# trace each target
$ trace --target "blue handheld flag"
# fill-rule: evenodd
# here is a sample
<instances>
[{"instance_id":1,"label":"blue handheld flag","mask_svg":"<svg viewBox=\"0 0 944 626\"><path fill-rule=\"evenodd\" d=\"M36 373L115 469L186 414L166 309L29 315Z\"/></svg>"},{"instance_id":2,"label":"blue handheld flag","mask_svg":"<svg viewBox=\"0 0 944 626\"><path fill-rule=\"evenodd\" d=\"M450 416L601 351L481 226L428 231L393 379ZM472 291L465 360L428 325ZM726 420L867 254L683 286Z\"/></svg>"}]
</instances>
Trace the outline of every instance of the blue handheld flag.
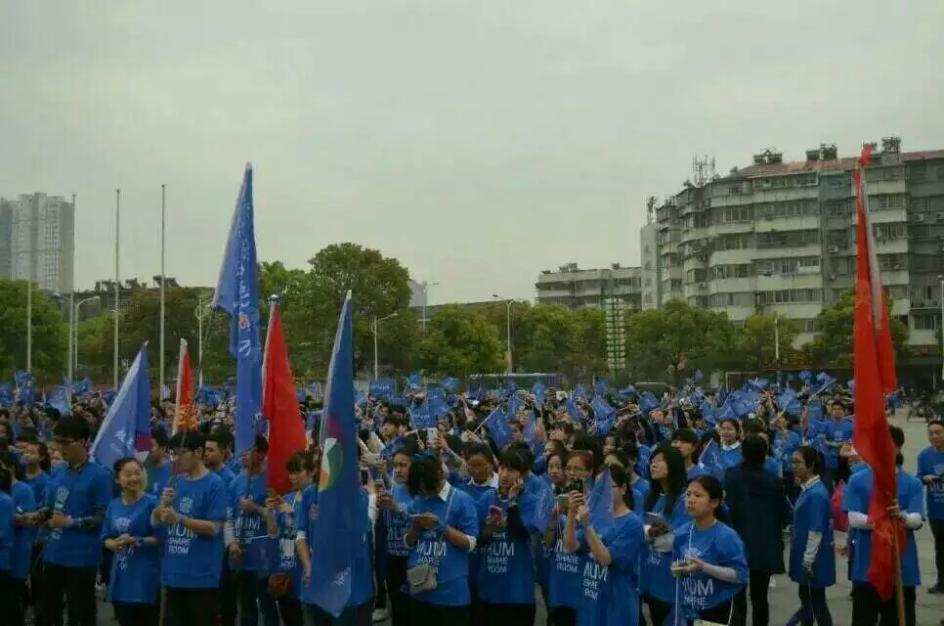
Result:
<instances>
[{"instance_id":1,"label":"blue handheld flag","mask_svg":"<svg viewBox=\"0 0 944 626\"><path fill-rule=\"evenodd\" d=\"M602 534L608 528L612 527L615 521L613 508L612 481L609 469L605 469L597 478L592 488L589 496L588 505L592 525L597 532Z\"/></svg>"},{"instance_id":2,"label":"blue handheld flag","mask_svg":"<svg viewBox=\"0 0 944 626\"><path fill-rule=\"evenodd\" d=\"M230 228L228 240L212 305L216 308L224 310L230 317L230 352L237 362L237 395L235 413L235 452L237 457L252 447L255 433L254 422L261 409L262 401L262 351L260 338L259 291L253 212L252 168L247 164L241 189L237 201Z\"/></svg>"},{"instance_id":3,"label":"blue handheld flag","mask_svg":"<svg viewBox=\"0 0 944 626\"><path fill-rule=\"evenodd\" d=\"M140 350L123 381L119 392L109 407L105 418L90 449L90 456L98 463L109 468L121 458L137 455L141 461L151 449L150 422L150 385L148 377L148 362L147 343Z\"/></svg>"},{"instance_id":4,"label":"blue handheld flag","mask_svg":"<svg viewBox=\"0 0 944 626\"><path fill-rule=\"evenodd\" d=\"M485 424L495 444L499 448L503 448L511 439L511 433L509 424L506 416L500 408L496 408L486 419Z\"/></svg>"}]
</instances>

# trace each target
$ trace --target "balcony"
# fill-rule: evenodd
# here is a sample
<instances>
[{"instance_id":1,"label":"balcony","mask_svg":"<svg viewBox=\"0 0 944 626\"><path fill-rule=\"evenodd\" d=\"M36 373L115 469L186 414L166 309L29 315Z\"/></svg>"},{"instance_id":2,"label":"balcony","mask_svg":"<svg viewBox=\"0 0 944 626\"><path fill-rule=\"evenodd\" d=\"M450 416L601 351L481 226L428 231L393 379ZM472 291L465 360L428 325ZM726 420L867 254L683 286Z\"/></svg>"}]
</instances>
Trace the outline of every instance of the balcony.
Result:
<instances>
[{"instance_id":1,"label":"balcony","mask_svg":"<svg viewBox=\"0 0 944 626\"><path fill-rule=\"evenodd\" d=\"M818 271L813 273L782 274L762 275L757 275L757 291L768 291L790 289L814 289L822 287L822 276Z\"/></svg>"},{"instance_id":2,"label":"balcony","mask_svg":"<svg viewBox=\"0 0 944 626\"><path fill-rule=\"evenodd\" d=\"M763 219L758 219L754 225L755 232L765 232L789 230L811 230L820 228L820 221L818 216L802 216L798 217L790 217Z\"/></svg>"}]
</instances>

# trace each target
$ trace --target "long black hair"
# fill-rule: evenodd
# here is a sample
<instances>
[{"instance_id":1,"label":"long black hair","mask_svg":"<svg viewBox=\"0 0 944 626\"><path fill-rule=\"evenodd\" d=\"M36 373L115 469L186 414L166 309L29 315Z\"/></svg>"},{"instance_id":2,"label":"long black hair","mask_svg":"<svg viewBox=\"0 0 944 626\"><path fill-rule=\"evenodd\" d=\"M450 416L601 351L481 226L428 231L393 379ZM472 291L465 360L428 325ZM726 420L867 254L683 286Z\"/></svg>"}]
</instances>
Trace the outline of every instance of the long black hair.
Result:
<instances>
[{"instance_id":1,"label":"long black hair","mask_svg":"<svg viewBox=\"0 0 944 626\"><path fill-rule=\"evenodd\" d=\"M667 478L668 488L665 492L666 502L664 512L667 516L671 514L679 498L684 495L687 477L683 458L680 452L668 443L661 443L653 452L650 458L650 464L657 455L662 455L666 463L668 472ZM663 493L662 481L656 480L651 480L651 489L646 500L645 507L647 511L651 511Z\"/></svg>"},{"instance_id":2,"label":"long black hair","mask_svg":"<svg viewBox=\"0 0 944 626\"><path fill-rule=\"evenodd\" d=\"M625 487L626 491L622 498L629 510L634 510L634 492L627 472L623 467L617 466L613 466L609 468L611 479L614 485L621 487Z\"/></svg>"},{"instance_id":3,"label":"long black hair","mask_svg":"<svg viewBox=\"0 0 944 626\"><path fill-rule=\"evenodd\" d=\"M407 483L407 487L411 496L415 497L423 493L437 493L444 474L440 459L430 452L422 452L412 457Z\"/></svg>"}]
</instances>

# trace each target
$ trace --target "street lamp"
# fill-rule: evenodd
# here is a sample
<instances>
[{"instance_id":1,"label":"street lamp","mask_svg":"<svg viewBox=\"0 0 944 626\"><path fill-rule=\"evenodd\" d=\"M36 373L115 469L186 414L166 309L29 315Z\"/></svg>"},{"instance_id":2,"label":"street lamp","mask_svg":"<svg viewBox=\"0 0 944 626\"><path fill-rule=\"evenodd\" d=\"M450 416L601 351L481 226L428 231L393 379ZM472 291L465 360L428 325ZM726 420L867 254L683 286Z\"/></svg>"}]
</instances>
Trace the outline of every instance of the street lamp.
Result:
<instances>
[{"instance_id":1,"label":"street lamp","mask_svg":"<svg viewBox=\"0 0 944 626\"><path fill-rule=\"evenodd\" d=\"M31 373L32 351L32 276L27 278L27 350L26 369L27 373Z\"/></svg>"},{"instance_id":2,"label":"street lamp","mask_svg":"<svg viewBox=\"0 0 944 626\"><path fill-rule=\"evenodd\" d=\"M423 287L422 319L422 327L424 335L426 334L427 326L427 314L426 309L428 302L428 288L431 286L438 286L441 284L438 282L427 283L424 280Z\"/></svg>"},{"instance_id":3,"label":"street lamp","mask_svg":"<svg viewBox=\"0 0 944 626\"><path fill-rule=\"evenodd\" d=\"M375 315L372 325L374 340L374 380L379 379L379 344L378 340L379 334L379 324L385 320L398 316L398 311L378 319Z\"/></svg>"},{"instance_id":4,"label":"street lamp","mask_svg":"<svg viewBox=\"0 0 944 626\"><path fill-rule=\"evenodd\" d=\"M77 327L78 313L81 306L86 303L93 301L99 301L101 297L97 295L77 301L73 309L71 318L70 339L73 346L72 355L75 361L70 363L69 381L73 381L74 376L78 366L78 346Z\"/></svg>"},{"instance_id":5,"label":"street lamp","mask_svg":"<svg viewBox=\"0 0 944 626\"><path fill-rule=\"evenodd\" d=\"M506 304L506 343L507 347L506 351L507 367L507 371L509 374L513 372L513 360L511 338L511 306L514 300L510 299L505 299L497 294L492 294L492 297L499 300L504 300Z\"/></svg>"},{"instance_id":6,"label":"street lamp","mask_svg":"<svg viewBox=\"0 0 944 626\"><path fill-rule=\"evenodd\" d=\"M212 317L214 311L210 306L212 299L212 294L208 294L206 301L198 294L198 304L194 312L198 322L198 386L203 386L203 373L202 362L204 351L203 341L204 337L203 330L203 320Z\"/></svg>"},{"instance_id":7,"label":"street lamp","mask_svg":"<svg viewBox=\"0 0 944 626\"><path fill-rule=\"evenodd\" d=\"M779 344L780 340L779 335L779 317L775 316L774 321L774 330L775 352L775 362L777 374L777 379L779 383L780 377L780 348Z\"/></svg>"}]
</instances>

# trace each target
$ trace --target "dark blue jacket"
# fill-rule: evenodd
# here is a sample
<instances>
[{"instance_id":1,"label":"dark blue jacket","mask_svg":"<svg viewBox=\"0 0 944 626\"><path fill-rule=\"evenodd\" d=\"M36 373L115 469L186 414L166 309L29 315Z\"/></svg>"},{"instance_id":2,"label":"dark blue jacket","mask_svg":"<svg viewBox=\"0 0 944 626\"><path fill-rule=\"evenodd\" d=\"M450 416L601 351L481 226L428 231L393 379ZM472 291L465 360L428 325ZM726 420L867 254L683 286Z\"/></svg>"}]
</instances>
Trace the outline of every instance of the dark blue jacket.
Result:
<instances>
[{"instance_id":1,"label":"dark blue jacket","mask_svg":"<svg viewBox=\"0 0 944 626\"><path fill-rule=\"evenodd\" d=\"M730 468L725 475L725 499L730 515L730 526L738 533L745 545L749 570L777 574L785 572L784 557L783 530L789 522L791 515L782 480L768 472L762 466L757 468Z\"/></svg>"}]
</instances>

